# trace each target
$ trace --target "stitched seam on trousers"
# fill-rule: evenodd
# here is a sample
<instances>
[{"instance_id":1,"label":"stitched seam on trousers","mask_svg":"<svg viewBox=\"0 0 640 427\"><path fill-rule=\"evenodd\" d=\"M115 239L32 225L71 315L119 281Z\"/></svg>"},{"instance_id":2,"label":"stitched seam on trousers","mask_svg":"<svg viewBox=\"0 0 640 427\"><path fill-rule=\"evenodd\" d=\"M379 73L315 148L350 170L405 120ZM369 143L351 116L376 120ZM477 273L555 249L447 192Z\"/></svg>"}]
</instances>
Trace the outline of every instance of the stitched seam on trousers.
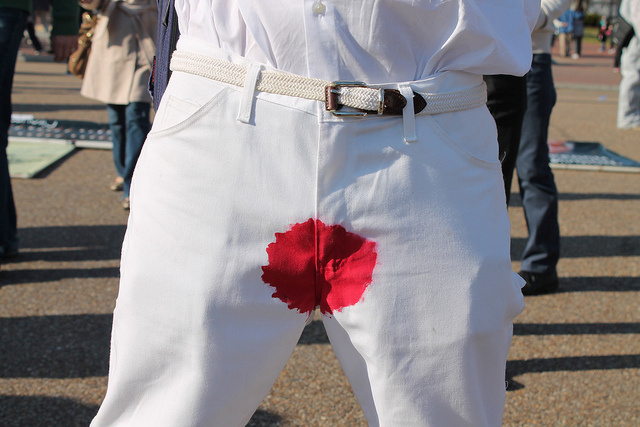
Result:
<instances>
[{"instance_id":1,"label":"stitched seam on trousers","mask_svg":"<svg viewBox=\"0 0 640 427\"><path fill-rule=\"evenodd\" d=\"M314 252L315 274L314 292L315 302L315 306L316 308L320 305L321 301L322 293L320 287L322 270L321 272L321 266L319 261L320 249L320 239L318 227L318 222L317 218L314 222Z\"/></svg>"},{"instance_id":2,"label":"stitched seam on trousers","mask_svg":"<svg viewBox=\"0 0 640 427\"><path fill-rule=\"evenodd\" d=\"M497 158L495 162L484 160L462 146L443 129L441 125L436 121L434 117L429 115L430 116L426 116L426 121L431 131L438 135L442 142L466 159L473 162L488 168L499 169L501 166Z\"/></svg>"},{"instance_id":3,"label":"stitched seam on trousers","mask_svg":"<svg viewBox=\"0 0 640 427\"><path fill-rule=\"evenodd\" d=\"M316 307L320 304L319 289L318 289L320 282L319 260L320 248L318 224L319 214L319 195L320 165L320 159L322 135L322 128L318 123L317 142L317 147L315 165L316 170L315 183L315 188L314 225L315 251L314 258L316 272L315 276L314 291Z\"/></svg>"},{"instance_id":4,"label":"stitched seam on trousers","mask_svg":"<svg viewBox=\"0 0 640 427\"><path fill-rule=\"evenodd\" d=\"M220 92L216 93L212 98L190 116L180 123L165 129L150 132L148 136L156 138L170 136L175 134L194 124L207 115L222 103L229 98L229 95L234 92L227 88L223 88Z\"/></svg>"}]
</instances>

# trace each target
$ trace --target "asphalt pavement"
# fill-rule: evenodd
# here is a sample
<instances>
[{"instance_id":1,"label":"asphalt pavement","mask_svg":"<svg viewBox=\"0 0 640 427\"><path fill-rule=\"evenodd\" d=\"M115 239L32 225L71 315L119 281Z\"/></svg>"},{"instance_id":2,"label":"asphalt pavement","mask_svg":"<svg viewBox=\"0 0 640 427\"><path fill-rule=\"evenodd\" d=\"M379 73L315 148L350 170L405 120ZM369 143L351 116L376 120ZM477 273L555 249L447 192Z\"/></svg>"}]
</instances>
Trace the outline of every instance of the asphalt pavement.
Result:
<instances>
[{"instance_id":1,"label":"asphalt pavement","mask_svg":"<svg viewBox=\"0 0 640 427\"><path fill-rule=\"evenodd\" d=\"M0 426L87 426L103 398L107 382L110 323L117 292L120 248L128 217L119 204L120 194L108 190L115 174L109 150L80 149L32 179L13 179L13 184L19 219L20 255L3 263L0 272ZM559 192L562 257L559 264L560 288L556 294L526 298L527 307L517 320L507 368L508 387L504 426L537 425L640 426L640 185L640 174L576 170L555 170ZM308 325L290 360L249 424L257 426L363 426L367 424L333 353L320 321ZM619 76L612 71L612 56L597 52L596 45L585 45L582 59L553 57L558 99L550 126L550 139L598 142L618 153L640 162L640 132L615 129ZM27 61L18 62L13 94L14 111L45 119L65 119L106 122L105 106L79 96L80 79L65 74L65 67L24 51ZM519 270L519 257L527 235L516 182L509 212L512 222L513 269Z\"/></svg>"}]
</instances>

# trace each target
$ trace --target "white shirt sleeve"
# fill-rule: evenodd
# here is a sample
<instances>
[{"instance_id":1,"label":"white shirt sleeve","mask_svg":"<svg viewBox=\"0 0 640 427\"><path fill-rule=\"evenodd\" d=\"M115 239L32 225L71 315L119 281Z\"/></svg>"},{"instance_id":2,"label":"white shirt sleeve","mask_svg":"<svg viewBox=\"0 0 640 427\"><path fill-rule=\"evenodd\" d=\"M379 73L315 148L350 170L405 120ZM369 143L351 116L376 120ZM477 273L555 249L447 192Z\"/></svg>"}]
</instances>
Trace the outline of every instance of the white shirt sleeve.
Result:
<instances>
[{"instance_id":1,"label":"white shirt sleeve","mask_svg":"<svg viewBox=\"0 0 640 427\"><path fill-rule=\"evenodd\" d=\"M620 15L626 20L631 23L634 28L636 35L640 34L640 0L622 0L619 11Z\"/></svg>"},{"instance_id":2,"label":"white shirt sleeve","mask_svg":"<svg viewBox=\"0 0 640 427\"><path fill-rule=\"evenodd\" d=\"M556 26L553 22L564 13L569 7L572 0L542 0L540 13L546 17L546 18L542 25L535 29L541 28L545 28L555 30Z\"/></svg>"}]
</instances>

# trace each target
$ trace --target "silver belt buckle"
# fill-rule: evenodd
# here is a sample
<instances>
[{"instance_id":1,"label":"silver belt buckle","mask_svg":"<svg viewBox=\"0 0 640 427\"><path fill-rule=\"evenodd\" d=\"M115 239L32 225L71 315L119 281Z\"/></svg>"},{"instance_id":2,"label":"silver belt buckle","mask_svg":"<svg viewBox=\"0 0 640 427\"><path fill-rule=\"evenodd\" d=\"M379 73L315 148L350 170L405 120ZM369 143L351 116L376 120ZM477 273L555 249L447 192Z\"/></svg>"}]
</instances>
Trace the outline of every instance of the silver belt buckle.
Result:
<instances>
[{"instance_id":1,"label":"silver belt buckle","mask_svg":"<svg viewBox=\"0 0 640 427\"><path fill-rule=\"evenodd\" d=\"M358 117L363 117L367 115L367 113L362 111L354 111L342 112L338 110L344 105L338 103L337 97L341 94L340 88L345 87L368 87L364 82L348 81L332 81L326 88L326 99L325 101L326 109L331 112L334 116L341 117L349 116Z\"/></svg>"}]
</instances>

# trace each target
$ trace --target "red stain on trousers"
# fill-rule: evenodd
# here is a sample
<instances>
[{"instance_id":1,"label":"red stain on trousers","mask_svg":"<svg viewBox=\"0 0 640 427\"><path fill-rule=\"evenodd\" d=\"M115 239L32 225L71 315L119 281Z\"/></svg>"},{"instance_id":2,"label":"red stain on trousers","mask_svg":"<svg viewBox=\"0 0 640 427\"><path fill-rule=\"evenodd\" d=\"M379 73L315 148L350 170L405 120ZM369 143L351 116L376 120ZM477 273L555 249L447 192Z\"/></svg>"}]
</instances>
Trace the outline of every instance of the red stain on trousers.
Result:
<instances>
[{"instance_id":1,"label":"red stain on trousers","mask_svg":"<svg viewBox=\"0 0 640 427\"><path fill-rule=\"evenodd\" d=\"M275 234L277 240L266 247L270 264L262 267L263 273L262 278L265 283L276 289L272 296L286 303L291 310L296 309L302 313L310 313L318 306L324 315L355 304L361 300L365 291L370 284L377 257L376 243L346 230L340 225L326 225L319 220L310 219L306 222L293 225L287 232Z\"/></svg>"}]
</instances>

